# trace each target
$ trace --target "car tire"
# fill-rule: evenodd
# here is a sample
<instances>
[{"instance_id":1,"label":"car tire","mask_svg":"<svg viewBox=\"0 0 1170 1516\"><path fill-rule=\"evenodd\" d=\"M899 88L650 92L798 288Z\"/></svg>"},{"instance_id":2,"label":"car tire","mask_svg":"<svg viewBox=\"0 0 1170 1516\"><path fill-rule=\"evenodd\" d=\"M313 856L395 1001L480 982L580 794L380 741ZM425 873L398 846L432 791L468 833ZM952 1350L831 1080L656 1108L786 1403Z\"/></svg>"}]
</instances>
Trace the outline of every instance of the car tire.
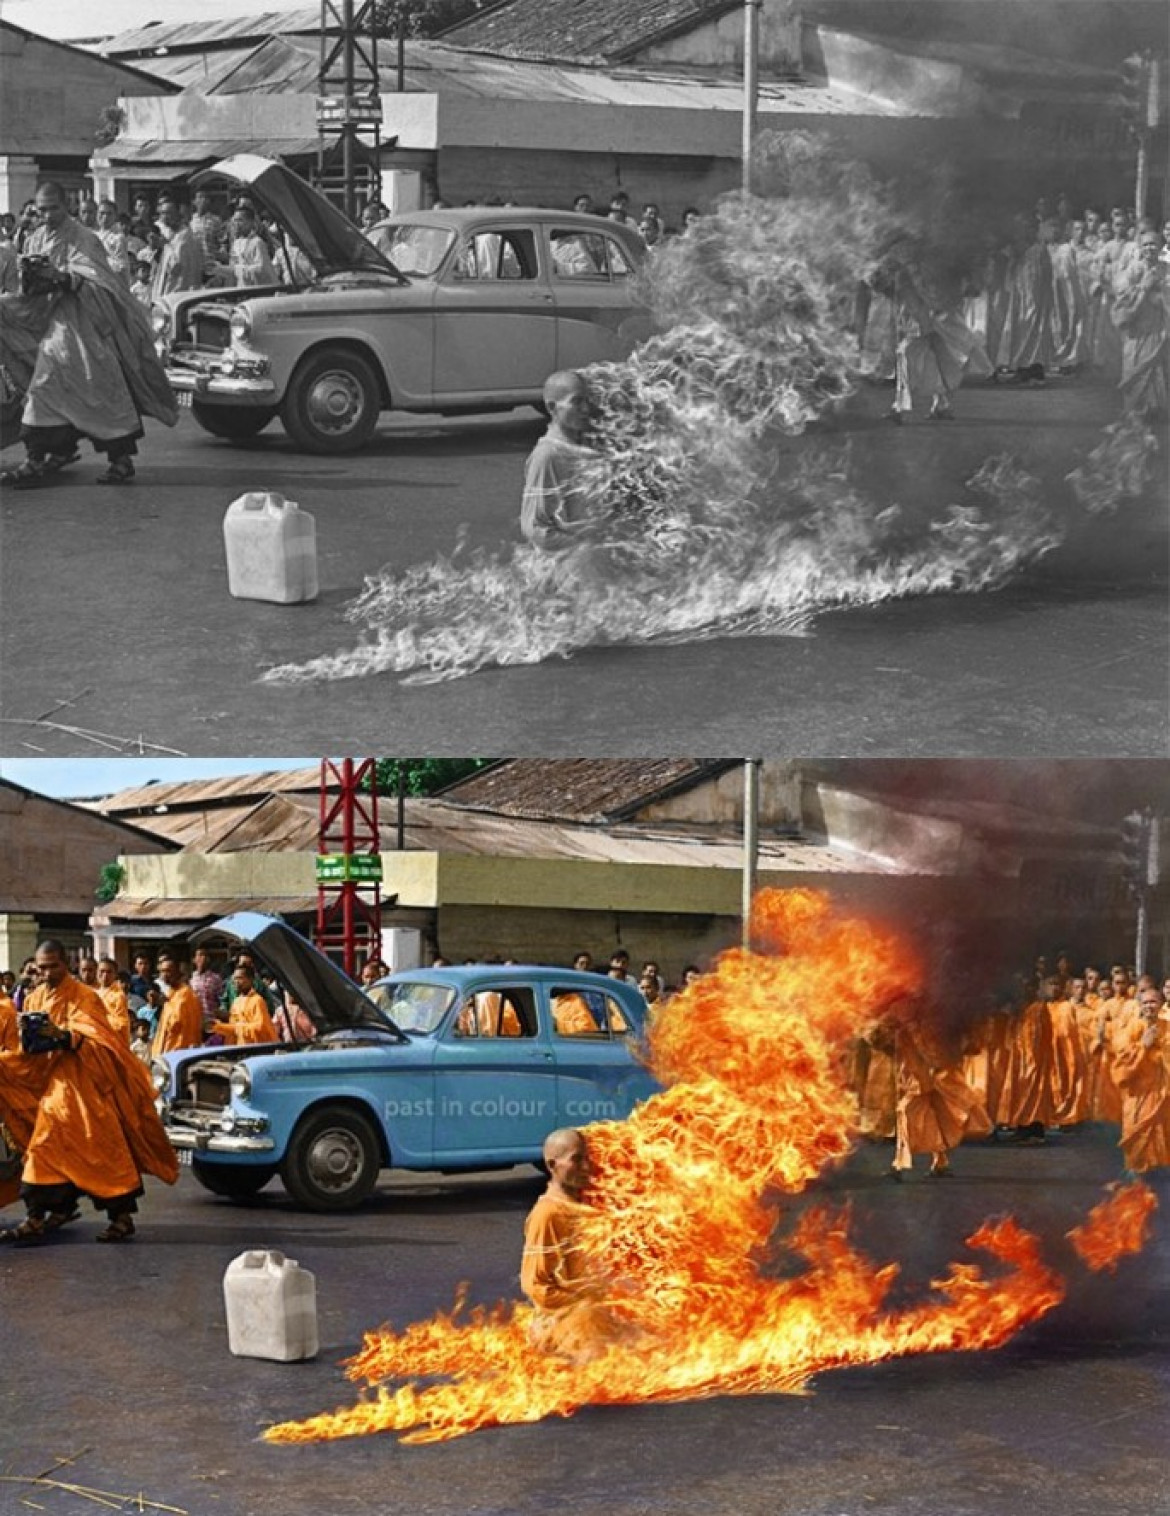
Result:
<instances>
[{"instance_id":1,"label":"car tire","mask_svg":"<svg viewBox=\"0 0 1170 1516\"><path fill-rule=\"evenodd\" d=\"M299 1205L316 1212L341 1212L357 1207L373 1193L382 1164L379 1139L371 1121L357 1110L328 1105L309 1114L297 1127L290 1141L280 1171L286 1189Z\"/></svg>"},{"instance_id":2,"label":"car tire","mask_svg":"<svg viewBox=\"0 0 1170 1516\"><path fill-rule=\"evenodd\" d=\"M257 1195L272 1178L276 1171L276 1165L228 1164L202 1162L193 1155L191 1167L192 1175L198 1183L213 1194L235 1200L247 1200Z\"/></svg>"},{"instance_id":3,"label":"car tire","mask_svg":"<svg viewBox=\"0 0 1170 1516\"><path fill-rule=\"evenodd\" d=\"M280 411L283 426L296 444L306 451L319 454L342 454L357 451L369 441L375 431L381 408L381 393L378 377L370 361L357 352L339 347L325 347L303 360L291 378Z\"/></svg>"},{"instance_id":4,"label":"car tire","mask_svg":"<svg viewBox=\"0 0 1170 1516\"><path fill-rule=\"evenodd\" d=\"M191 413L196 423L204 430L214 436L231 440L247 440L260 434L276 415L276 407L250 407L232 408L209 404L192 399Z\"/></svg>"}]
</instances>

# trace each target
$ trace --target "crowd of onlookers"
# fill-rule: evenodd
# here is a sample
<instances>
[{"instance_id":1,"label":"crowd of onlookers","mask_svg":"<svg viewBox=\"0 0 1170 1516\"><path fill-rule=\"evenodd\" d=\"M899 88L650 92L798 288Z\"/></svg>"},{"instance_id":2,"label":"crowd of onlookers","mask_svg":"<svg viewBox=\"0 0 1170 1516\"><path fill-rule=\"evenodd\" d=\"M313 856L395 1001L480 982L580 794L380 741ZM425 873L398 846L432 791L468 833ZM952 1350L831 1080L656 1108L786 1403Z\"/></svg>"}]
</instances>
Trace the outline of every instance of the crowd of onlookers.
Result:
<instances>
[{"instance_id":1,"label":"crowd of onlookers","mask_svg":"<svg viewBox=\"0 0 1170 1516\"><path fill-rule=\"evenodd\" d=\"M154 197L144 192L135 195L132 211L120 211L112 199L96 199L83 192L69 191L69 212L100 237L111 267L126 279L135 295L148 305L168 294L203 287L293 285L311 282L315 272L305 256L246 191L227 197L196 188L189 201L169 189ZM635 218L627 192L617 191L606 207L596 205L591 194L577 195L571 208L634 227L651 247L676 231L665 223L658 205L647 201ZM18 287L18 258L39 221L34 201L28 200L19 211L0 214L0 292L15 292ZM384 203L371 199L358 216L360 228L367 236L391 215ZM680 230L685 230L700 214L695 207L683 211ZM487 205L511 206L517 202L492 199ZM443 209L450 203L437 198L433 208Z\"/></svg>"}]
</instances>

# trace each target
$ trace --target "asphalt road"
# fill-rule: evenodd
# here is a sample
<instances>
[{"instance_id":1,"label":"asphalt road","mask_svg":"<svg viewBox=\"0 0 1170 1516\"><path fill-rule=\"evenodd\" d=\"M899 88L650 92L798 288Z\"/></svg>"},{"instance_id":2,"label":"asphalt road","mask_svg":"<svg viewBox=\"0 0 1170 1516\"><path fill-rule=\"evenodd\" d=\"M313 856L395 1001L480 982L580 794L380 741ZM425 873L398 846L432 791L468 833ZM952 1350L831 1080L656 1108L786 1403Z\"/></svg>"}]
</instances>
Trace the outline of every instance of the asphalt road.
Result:
<instances>
[{"instance_id":1,"label":"asphalt road","mask_svg":"<svg viewBox=\"0 0 1170 1516\"><path fill-rule=\"evenodd\" d=\"M532 410L499 416L455 419L389 417L368 451L342 461L297 456L278 425L245 448L208 438L186 414L173 434L152 424L132 488L97 490L92 456L37 492L7 493L2 504L0 754L25 757L147 752L271 756L372 751L429 754L767 753L800 756L1163 756L1170 747L1166 513L1162 488L1117 517L1076 525L1063 546L999 592L912 600L822 616L811 636L728 639L688 645L590 648L567 661L484 672L446 684L404 687L395 676L278 688L255 682L263 667L349 648L355 637L340 615L370 570L426 560L450 548L462 523L473 546L514 540L523 461L543 427ZM1064 476L1085 454L1117 407L1111 393L1071 380L1036 391L987 387L962 391L958 423L889 429L880 419L888 391L861 393L831 431L852 443L855 473L879 506L897 502L915 519L954 498L980 460L1007 451L1040 476L1052 501L1072 513ZM315 604L285 607L228 596L221 525L226 506L245 489L279 489L317 517L321 594Z\"/></svg>"},{"instance_id":2,"label":"asphalt road","mask_svg":"<svg viewBox=\"0 0 1170 1516\"><path fill-rule=\"evenodd\" d=\"M474 1302L514 1295L522 1219L542 1185L532 1169L465 1179L392 1176L363 1211L343 1218L296 1214L277 1183L248 1209L207 1196L185 1172L174 1192L152 1182L135 1242L122 1248L94 1247L91 1215L42 1248L0 1254L0 1514L93 1512L104 1508L83 1495L26 1481L57 1466L52 1478L198 1516L345 1516L346 1512L493 1513L680 1513L812 1516L1150 1516L1169 1507L1170 1477L1165 1455L1170 1361L1170 1240L1164 1179L1154 1238L1141 1257L1123 1260L1116 1275L1088 1276L1061 1239L1121 1168L1112 1135L1101 1130L1062 1137L1041 1150L977 1144L956 1154L957 1177L943 1186L920 1175L896 1188L880 1177L889 1150L869 1147L823 1185L830 1199L852 1202L855 1234L873 1259L901 1261L904 1288L913 1295L963 1251L962 1239L986 1216L1010 1211L1045 1238L1045 1252L1070 1282L1066 1303L997 1353L929 1357L822 1375L811 1396L716 1399L672 1406L588 1408L568 1419L481 1432L446 1444L406 1447L387 1435L289 1448L256 1441L263 1426L354 1402L337 1362L357 1349L363 1331L390 1319L398 1326L450 1305L457 1282L470 1278ZM220 1281L231 1258L250 1246L276 1247L316 1273L322 1349L313 1363L283 1364L229 1356Z\"/></svg>"}]
</instances>

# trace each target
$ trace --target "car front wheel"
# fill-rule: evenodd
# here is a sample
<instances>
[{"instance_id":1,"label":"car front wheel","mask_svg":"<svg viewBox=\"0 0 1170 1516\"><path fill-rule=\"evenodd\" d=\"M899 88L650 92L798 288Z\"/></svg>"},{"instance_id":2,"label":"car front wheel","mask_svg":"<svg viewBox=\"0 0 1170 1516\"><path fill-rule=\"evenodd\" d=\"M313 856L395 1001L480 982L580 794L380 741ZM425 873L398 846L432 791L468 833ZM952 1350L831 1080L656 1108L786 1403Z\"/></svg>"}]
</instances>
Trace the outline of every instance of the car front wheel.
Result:
<instances>
[{"instance_id":1,"label":"car front wheel","mask_svg":"<svg viewBox=\"0 0 1170 1516\"><path fill-rule=\"evenodd\" d=\"M287 432L302 449L319 454L340 454L359 450L374 434L382 405L378 378L371 363L357 352L329 346L309 356L294 372L281 407L281 418Z\"/></svg>"},{"instance_id":2,"label":"car front wheel","mask_svg":"<svg viewBox=\"0 0 1170 1516\"><path fill-rule=\"evenodd\" d=\"M292 1198L307 1209L320 1212L348 1211L362 1203L373 1192L381 1166L379 1142L372 1123L358 1111L337 1107L325 1107L305 1117L292 1136L280 1173Z\"/></svg>"},{"instance_id":3,"label":"car front wheel","mask_svg":"<svg viewBox=\"0 0 1170 1516\"><path fill-rule=\"evenodd\" d=\"M259 435L276 414L275 408L261 407L228 407L192 400L191 411L193 418L202 429L215 436L232 440L245 440Z\"/></svg>"},{"instance_id":4,"label":"car front wheel","mask_svg":"<svg viewBox=\"0 0 1170 1516\"><path fill-rule=\"evenodd\" d=\"M191 1167L193 1176L199 1184L215 1195L237 1200L246 1200L257 1195L276 1173L275 1165L267 1165L206 1163L193 1156Z\"/></svg>"}]
</instances>

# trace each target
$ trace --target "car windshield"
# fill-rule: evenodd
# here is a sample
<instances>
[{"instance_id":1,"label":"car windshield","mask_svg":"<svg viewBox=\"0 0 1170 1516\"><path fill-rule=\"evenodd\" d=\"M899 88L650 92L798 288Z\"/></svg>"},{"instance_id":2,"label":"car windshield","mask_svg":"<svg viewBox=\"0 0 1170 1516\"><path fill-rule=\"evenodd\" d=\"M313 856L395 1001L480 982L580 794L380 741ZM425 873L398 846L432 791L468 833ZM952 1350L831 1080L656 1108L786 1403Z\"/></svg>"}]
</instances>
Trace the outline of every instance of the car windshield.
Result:
<instances>
[{"instance_id":1,"label":"car windshield","mask_svg":"<svg viewBox=\"0 0 1170 1516\"><path fill-rule=\"evenodd\" d=\"M420 982L404 982L380 987L386 992L384 1008L401 1030L410 1033L428 1035L436 1030L454 1001L456 992L450 986Z\"/></svg>"},{"instance_id":2,"label":"car windshield","mask_svg":"<svg viewBox=\"0 0 1170 1516\"><path fill-rule=\"evenodd\" d=\"M407 224L380 228L373 240L400 272L416 277L430 277L437 271L455 239L455 233L447 228L415 224Z\"/></svg>"}]
</instances>

